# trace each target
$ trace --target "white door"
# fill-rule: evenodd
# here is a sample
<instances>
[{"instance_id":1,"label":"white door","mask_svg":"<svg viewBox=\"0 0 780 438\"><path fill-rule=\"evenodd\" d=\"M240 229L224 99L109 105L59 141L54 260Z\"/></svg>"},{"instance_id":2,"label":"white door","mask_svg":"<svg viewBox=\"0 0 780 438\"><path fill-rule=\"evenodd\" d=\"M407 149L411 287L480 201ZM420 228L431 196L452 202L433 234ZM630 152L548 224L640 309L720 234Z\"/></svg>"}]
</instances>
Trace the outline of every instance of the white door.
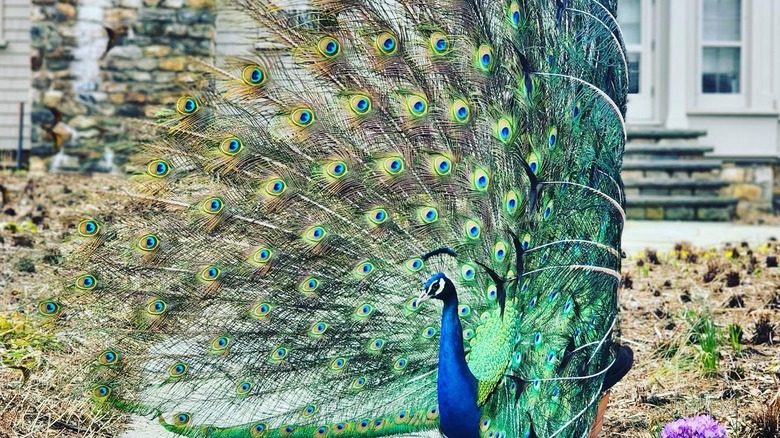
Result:
<instances>
[{"instance_id":1,"label":"white door","mask_svg":"<svg viewBox=\"0 0 780 438\"><path fill-rule=\"evenodd\" d=\"M652 123L656 120L655 107L655 34L655 0L620 0L618 7L618 20L621 27L628 55L629 71L629 93L627 118L629 123Z\"/></svg>"}]
</instances>

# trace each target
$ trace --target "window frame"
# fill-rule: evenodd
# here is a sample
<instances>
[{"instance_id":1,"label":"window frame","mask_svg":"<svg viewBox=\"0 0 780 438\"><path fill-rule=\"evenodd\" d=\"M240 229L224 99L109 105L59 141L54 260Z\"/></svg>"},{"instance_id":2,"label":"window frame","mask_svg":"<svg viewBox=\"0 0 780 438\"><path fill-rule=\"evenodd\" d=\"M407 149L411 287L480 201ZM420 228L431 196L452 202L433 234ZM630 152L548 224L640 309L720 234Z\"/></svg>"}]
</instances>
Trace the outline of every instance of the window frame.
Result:
<instances>
[{"instance_id":1,"label":"window frame","mask_svg":"<svg viewBox=\"0 0 780 438\"><path fill-rule=\"evenodd\" d=\"M697 5L696 54L697 64L695 82L696 108L697 112L717 112L743 110L747 108L747 97L749 86L748 81L750 77L748 70L748 46L747 41L748 35L748 6L749 0L740 0L740 28L739 41L704 41L704 6L705 0L698 0ZM704 48L739 48L739 93L704 93L703 88L704 60Z\"/></svg>"},{"instance_id":2,"label":"window frame","mask_svg":"<svg viewBox=\"0 0 780 438\"><path fill-rule=\"evenodd\" d=\"M0 0L0 49L4 49L8 46L8 42L5 37L5 28L4 30L5 22L5 0Z\"/></svg>"}]
</instances>

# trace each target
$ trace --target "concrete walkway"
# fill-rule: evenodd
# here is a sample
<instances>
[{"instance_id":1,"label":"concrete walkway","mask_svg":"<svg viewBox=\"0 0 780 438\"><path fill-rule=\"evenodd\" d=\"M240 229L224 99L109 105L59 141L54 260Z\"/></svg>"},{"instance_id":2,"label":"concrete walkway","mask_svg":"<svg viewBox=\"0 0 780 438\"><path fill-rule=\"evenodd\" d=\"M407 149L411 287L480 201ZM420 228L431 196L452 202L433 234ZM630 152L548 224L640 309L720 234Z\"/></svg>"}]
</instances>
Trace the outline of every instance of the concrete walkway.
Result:
<instances>
[{"instance_id":1,"label":"concrete walkway","mask_svg":"<svg viewBox=\"0 0 780 438\"><path fill-rule=\"evenodd\" d=\"M751 244L759 244L765 242L771 237L780 238L780 226L760 226L713 222L681 222L659 221L628 221L624 229L623 240L623 250L629 255L648 248L664 251L672 250L676 242L687 241L698 247L708 248L715 246L720 246L726 243L739 243L745 241Z\"/></svg>"},{"instance_id":2,"label":"concrete walkway","mask_svg":"<svg viewBox=\"0 0 780 438\"><path fill-rule=\"evenodd\" d=\"M780 227L774 226L755 226L724 223L686 222L628 221L624 229L623 242L623 250L629 255L648 248L664 251L672 250L676 242L687 241L699 247L709 247L722 245L728 242L737 243L745 241L751 244L761 244L771 237L780 238ZM130 426L132 430L125 433L122 438L173 438L177 436L166 432L155 420L150 420L140 417L134 417ZM428 436L435 437L440 435L433 433Z\"/></svg>"}]
</instances>

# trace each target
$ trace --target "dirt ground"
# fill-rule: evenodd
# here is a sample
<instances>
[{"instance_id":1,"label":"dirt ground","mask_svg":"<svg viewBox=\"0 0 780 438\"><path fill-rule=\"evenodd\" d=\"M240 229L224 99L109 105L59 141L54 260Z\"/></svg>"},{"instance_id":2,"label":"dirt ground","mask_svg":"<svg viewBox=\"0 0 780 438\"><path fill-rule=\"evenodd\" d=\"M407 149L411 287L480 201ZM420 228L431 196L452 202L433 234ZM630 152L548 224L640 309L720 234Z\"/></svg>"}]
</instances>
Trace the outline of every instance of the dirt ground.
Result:
<instances>
[{"instance_id":1,"label":"dirt ground","mask_svg":"<svg viewBox=\"0 0 780 438\"><path fill-rule=\"evenodd\" d=\"M778 437L778 414L780 410L780 345L777 338L780 327L780 272L777 267L780 246L777 241L768 241L752 248L737 242L717 250L701 250L680 243L675 250L662 254L651 251L628 255L623 264L623 287L620 291L622 342L635 350L635 365L629 375L613 389L602 437L658 437L663 424L683 416L708 413L727 428L731 437ZM115 191L122 181L110 176L55 175L32 178L0 174L0 184L3 188L0 211L0 407L0 437L89 436L115 436L122 432L124 417L95 410L67 396L69 381L63 377L79 363L79 347L62 343L36 314L36 302L53 294L61 280L58 273L63 260L59 245L68 229L96 209L120 205L116 198L91 194L97 191Z\"/></svg>"}]
</instances>

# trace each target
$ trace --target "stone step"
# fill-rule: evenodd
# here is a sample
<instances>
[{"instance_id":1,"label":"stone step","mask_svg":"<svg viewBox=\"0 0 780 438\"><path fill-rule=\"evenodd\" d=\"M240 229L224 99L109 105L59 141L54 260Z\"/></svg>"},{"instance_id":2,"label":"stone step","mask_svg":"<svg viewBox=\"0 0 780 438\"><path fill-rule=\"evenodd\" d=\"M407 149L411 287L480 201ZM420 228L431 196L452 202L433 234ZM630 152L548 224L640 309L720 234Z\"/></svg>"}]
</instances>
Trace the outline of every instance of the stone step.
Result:
<instances>
[{"instance_id":1,"label":"stone step","mask_svg":"<svg viewBox=\"0 0 780 438\"><path fill-rule=\"evenodd\" d=\"M686 129L647 128L633 128L628 130L627 135L629 141L635 140L650 141L656 141L677 139L690 140L694 140L707 134L705 130Z\"/></svg>"},{"instance_id":2,"label":"stone step","mask_svg":"<svg viewBox=\"0 0 780 438\"><path fill-rule=\"evenodd\" d=\"M717 179L708 180L691 178L672 178L668 179L648 178L640 178L636 179L627 179L623 181L626 188L653 188L674 190L675 189L688 189L701 190L705 189L716 190L729 185L728 181Z\"/></svg>"},{"instance_id":3,"label":"stone step","mask_svg":"<svg viewBox=\"0 0 780 438\"><path fill-rule=\"evenodd\" d=\"M680 196L632 195L626 194L626 214L629 219L650 220L691 220L714 221L726 221L731 220L735 217L738 198L726 197Z\"/></svg>"},{"instance_id":4,"label":"stone step","mask_svg":"<svg viewBox=\"0 0 780 438\"><path fill-rule=\"evenodd\" d=\"M629 171L638 171L657 170L670 172L687 171L710 171L722 168L722 161L713 159L689 160L661 159L625 159L623 163L622 169Z\"/></svg>"},{"instance_id":5,"label":"stone step","mask_svg":"<svg viewBox=\"0 0 780 438\"><path fill-rule=\"evenodd\" d=\"M714 147L694 144L666 144L644 143L629 143L626 146L624 155L639 159L644 158L660 159L667 158L683 158L687 159L696 158L702 158L705 154L713 151Z\"/></svg>"}]
</instances>

